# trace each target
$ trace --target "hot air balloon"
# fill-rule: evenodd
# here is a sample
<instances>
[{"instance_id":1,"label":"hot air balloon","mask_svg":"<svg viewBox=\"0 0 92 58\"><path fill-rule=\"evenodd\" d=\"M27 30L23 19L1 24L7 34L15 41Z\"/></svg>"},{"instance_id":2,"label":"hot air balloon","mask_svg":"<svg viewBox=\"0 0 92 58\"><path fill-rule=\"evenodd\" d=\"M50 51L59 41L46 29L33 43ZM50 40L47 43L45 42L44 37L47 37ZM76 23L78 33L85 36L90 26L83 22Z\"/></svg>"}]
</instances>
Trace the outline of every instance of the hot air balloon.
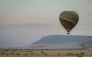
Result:
<instances>
[{"instance_id":1,"label":"hot air balloon","mask_svg":"<svg viewBox=\"0 0 92 58\"><path fill-rule=\"evenodd\" d=\"M69 33L70 35L70 31L75 27L79 20L79 18L78 14L74 11L64 11L60 14L59 19L59 20L62 26L66 29L68 35Z\"/></svg>"}]
</instances>

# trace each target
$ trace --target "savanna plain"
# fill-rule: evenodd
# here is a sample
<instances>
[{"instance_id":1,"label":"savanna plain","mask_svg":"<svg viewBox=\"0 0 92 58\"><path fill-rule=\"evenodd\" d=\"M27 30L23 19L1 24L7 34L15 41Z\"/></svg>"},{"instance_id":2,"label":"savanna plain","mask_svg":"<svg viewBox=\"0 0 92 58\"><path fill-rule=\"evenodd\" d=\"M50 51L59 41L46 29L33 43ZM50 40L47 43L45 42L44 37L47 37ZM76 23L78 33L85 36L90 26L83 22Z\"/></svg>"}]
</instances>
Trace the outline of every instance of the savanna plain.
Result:
<instances>
[{"instance_id":1,"label":"savanna plain","mask_svg":"<svg viewBox=\"0 0 92 58\"><path fill-rule=\"evenodd\" d=\"M0 49L0 57L91 57L92 55L92 50L87 50L89 49L85 50L75 50L71 49L67 50L55 49Z\"/></svg>"}]
</instances>

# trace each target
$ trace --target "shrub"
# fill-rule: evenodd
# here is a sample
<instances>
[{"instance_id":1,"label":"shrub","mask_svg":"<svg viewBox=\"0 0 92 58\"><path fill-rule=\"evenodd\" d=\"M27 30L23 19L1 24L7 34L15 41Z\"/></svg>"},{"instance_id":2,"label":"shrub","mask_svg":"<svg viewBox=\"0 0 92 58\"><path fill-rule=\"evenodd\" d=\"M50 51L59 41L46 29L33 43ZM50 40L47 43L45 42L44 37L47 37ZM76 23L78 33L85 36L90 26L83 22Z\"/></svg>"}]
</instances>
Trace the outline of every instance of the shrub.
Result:
<instances>
[{"instance_id":1,"label":"shrub","mask_svg":"<svg viewBox=\"0 0 92 58\"><path fill-rule=\"evenodd\" d=\"M33 54L35 53L30 53Z\"/></svg>"},{"instance_id":2,"label":"shrub","mask_svg":"<svg viewBox=\"0 0 92 58\"><path fill-rule=\"evenodd\" d=\"M27 56L27 54L24 55Z\"/></svg>"},{"instance_id":3,"label":"shrub","mask_svg":"<svg viewBox=\"0 0 92 58\"><path fill-rule=\"evenodd\" d=\"M60 54L57 55L60 56Z\"/></svg>"},{"instance_id":4,"label":"shrub","mask_svg":"<svg viewBox=\"0 0 92 58\"><path fill-rule=\"evenodd\" d=\"M6 50L5 50L6 52L8 51Z\"/></svg>"},{"instance_id":5,"label":"shrub","mask_svg":"<svg viewBox=\"0 0 92 58\"><path fill-rule=\"evenodd\" d=\"M83 51L82 53L81 51L81 55L84 55Z\"/></svg>"},{"instance_id":6,"label":"shrub","mask_svg":"<svg viewBox=\"0 0 92 58\"><path fill-rule=\"evenodd\" d=\"M14 52L10 53L13 54L13 53Z\"/></svg>"},{"instance_id":7,"label":"shrub","mask_svg":"<svg viewBox=\"0 0 92 58\"><path fill-rule=\"evenodd\" d=\"M43 51L42 53L44 53Z\"/></svg>"},{"instance_id":8,"label":"shrub","mask_svg":"<svg viewBox=\"0 0 92 58\"><path fill-rule=\"evenodd\" d=\"M43 54L46 55L48 54Z\"/></svg>"},{"instance_id":9,"label":"shrub","mask_svg":"<svg viewBox=\"0 0 92 58\"><path fill-rule=\"evenodd\" d=\"M70 55L70 53L67 54Z\"/></svg>"},{"instance_id":10,"label":"shrub","mask_svg":"<svg viewBox=\"0 0 92 58\"><path fill-rule=\"evenodd\" d=\"M18 56L21 54L16 54Z\"/></svg>"}]
</instances>

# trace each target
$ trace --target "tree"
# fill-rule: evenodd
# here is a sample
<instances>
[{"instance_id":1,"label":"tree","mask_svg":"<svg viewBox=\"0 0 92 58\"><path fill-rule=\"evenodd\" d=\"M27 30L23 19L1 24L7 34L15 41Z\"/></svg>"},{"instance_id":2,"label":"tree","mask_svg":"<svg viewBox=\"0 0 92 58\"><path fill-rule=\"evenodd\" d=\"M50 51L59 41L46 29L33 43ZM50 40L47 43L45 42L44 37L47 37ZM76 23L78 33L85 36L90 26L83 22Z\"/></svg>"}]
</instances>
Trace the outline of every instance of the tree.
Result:
<instances>
[{"instance_id":1,"label":"tree","mask_svg":"<svg viewBox=\"0 0 92 58\"><path fill-rule=\"evenodd\" d=\"M84 55L83 51L82 53L81 51L81 55Z\"/></svg>"},{"instance_id":2,"label":"tree","mask_svg":"<svg viewBox=\"0 0 92 58\"><path fill-rule=\"evenodd\" d=\"M32 56L34 53L31 53Z\"/></svg>"},{"instance_id":3,"label":"tree","mask_svg":"<svg viewBox=\"0 0 92 58\"><path fill-rule=\"evenodd\" d=\"M16 54L17 56L18 58L20 54Z\"/></svg>"},{"instance_id":4,"label":"tree","mask_svg":"<svg viewBox=\"0 0 92 58\"><path fill-rule=\"evenodd\" d=\"M43 54L46 55L47 57L47 54Z\"/></svg>"},{"instance_id":5,"label":"tree","mask_svg":"<svg viewBox=\"0 0 92 58\"><path fill-rule=\"evenodd\" d=\"M70 55L70 53L67 54Z\"/></svg>"},{"instance_id":6,"label":"tree","mask_svg":"<svg viewBox=\"0 0 92 58\"><path fill-rule=\"evenodd\" d=\"M80 54L75 54L78 55Z\"/></svg>"},{"instance_id":7,"label":"tree","mask_svg":"<svg viewBox=\"0 0 92 58\"><path fill-rule=\"evenodd\" d=\"M13 52L10 53L13 54Z\"/></svg>"},{"instance_id":8,"label":"tree","mask_svg":"<svg viewBox=\"0 0 92 58\"><path fill-rule=\"evenodd\" d=\"M35 53L30 53L33 54Z\"/></svg>"},{"instance_id":9,"label":"tree","mask_svg":"<svg viewBox=\"0 0 92 58\"><path fill-rule=\"evenodd\" d=\"M8 51L6 50L5 50L6 52Z\"/></svg>"},{"instance_id":10,"label":"tree","mask_svg":"<svg viewBox=\"0 0 92 58\"><path fill-rule=\"evenodd\" d=\"M42 53L44 53L43 50Z\"/></svg>"},{"instance_id":11,"label":"tree","mask_svg":"<svg viewBox=\"0 0 92 58\"><path fill-rule=\"evenodd\" d=\"M28 51L31 52L33 51Z\"/></svg>"},{"instance_id":12,"label":"tree","mask_svg":"<svg viewBox=\"0 0 92 58\"><path fill-rule=\"evenodd\" d=\"M27 57L27 54L24 55Z\"/></svg>"},{"instance_id":13,"label":"tree","mask_svg":"<svg viewBox=\"0 0 92 58\"><path fill-rule=\"evenodd\" d=\"M79 54L75 54L78 56L79 56Z\"/></svg>"},{"instance_id":14,"label":"tree","mask_svg":"<svg viewBox=\"0 0 92 58\"><path fill-rule=\"evenodd\" d=\"M60 57L60 54L57 55Z\"/></svg>"}]
</instances>

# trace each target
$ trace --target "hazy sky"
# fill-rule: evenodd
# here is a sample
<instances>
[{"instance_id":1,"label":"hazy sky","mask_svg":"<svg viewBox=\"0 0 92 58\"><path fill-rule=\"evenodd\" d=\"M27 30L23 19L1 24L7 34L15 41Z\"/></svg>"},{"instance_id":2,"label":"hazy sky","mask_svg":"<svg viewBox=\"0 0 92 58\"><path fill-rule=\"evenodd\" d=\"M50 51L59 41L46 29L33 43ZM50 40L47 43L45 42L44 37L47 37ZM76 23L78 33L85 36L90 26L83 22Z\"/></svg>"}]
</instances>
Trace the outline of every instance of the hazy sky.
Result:
<instances>
[{"instance_id":1,"label":"hazy sky","mask_svg":"<svg viewBox=\"0 0 92 58\"><path fill-rule=\"evenodd\" d=\"M67 32L66 31L62 26L59 21L59 16L61 12L67 10L71 10L77 12L79 15L79 21L75 28L71 31L71 35L88 35L92 36L92 0L0 0L0 47L17 47L17 46L19 47L28 45L40 39L44 36L53 35L67 35Z\"/></svg>"}]
</instances>

